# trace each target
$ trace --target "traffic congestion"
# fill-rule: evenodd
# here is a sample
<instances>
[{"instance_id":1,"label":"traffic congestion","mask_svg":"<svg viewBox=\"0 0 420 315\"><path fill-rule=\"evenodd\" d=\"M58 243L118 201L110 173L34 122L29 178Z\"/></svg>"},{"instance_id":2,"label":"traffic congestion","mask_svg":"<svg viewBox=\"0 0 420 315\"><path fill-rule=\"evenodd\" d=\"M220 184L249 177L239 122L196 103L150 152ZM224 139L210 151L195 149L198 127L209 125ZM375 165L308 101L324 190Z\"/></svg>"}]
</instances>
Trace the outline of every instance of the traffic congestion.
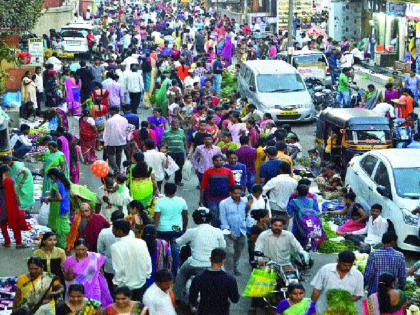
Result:
<instances>
[{"instance_id":1,"label":"traffic congestion","mask_svg":"<svg viewBox=\"0 0 420 315\"><path fill-rule=\"evenodd\" d=\"M248 314L303 315L420 315L420 131L419 122L420 54L409 54L405 70L376 65L379 48L372 36L356 39L329 35L330 13L314 2L310 16L299 11L300 2L289 13L290 25L274 27L262 18L242 20L205 1L100 0L72 13L71 21L43 34L13 30L13 20L0 23L0 228L0 314L63 315L133 314L152 315L192 314L207 315ZM252 8L260 4L252 0Z\"/></svg>"}]
</instances>

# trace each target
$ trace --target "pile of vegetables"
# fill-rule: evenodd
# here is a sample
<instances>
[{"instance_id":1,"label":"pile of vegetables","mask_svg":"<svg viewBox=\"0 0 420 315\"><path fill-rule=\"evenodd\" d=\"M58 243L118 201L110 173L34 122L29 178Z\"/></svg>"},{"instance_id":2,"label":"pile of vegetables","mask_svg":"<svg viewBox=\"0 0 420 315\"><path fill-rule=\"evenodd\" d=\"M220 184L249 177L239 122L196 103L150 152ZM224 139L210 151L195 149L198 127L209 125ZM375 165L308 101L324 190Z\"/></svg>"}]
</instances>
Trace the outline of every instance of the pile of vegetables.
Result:
<instances>
[{"instance_id":1,"label":"pile of vegetables","mask_svg":"<svg viewBox=\"0 0 420 315\"><path fill-rule=\"evenodd\" d=\"M408 278L407 281L404 291L405 295L406 295L407 299L410 303L419 304L420 302L420 288L416 283L414 280L415 279Z\"/></svg>"},{"instance_id":2,"label":"pile of vegetables","mask_svg":"<svg viewBox=\"0 0 420 315\"><path fill-rule=\"evenodd\" d=\"M333 239L339 237L339 236L336 232L332 230L329 224L327 219L323 218L322 219L322 226L326 235L329 239L320 244L319 249L318 247L318 252L326 254L335 253L337 253L346 250L356 250L358 247L352 242L347 240L343 240L337 241L331 239Z\"/></svg>"},{"instance_id":3,"label":"pile of vegetables","mask_svg":"<svg viewBox=\"0 0 420 315\"><path fill-rule=\"evenodd\" d=\"M325 315L357 315L357 310L352 298L352 296L350 292L340 289L332 289L327 291L327 301L328 307L324 314Z\"/></svg>"},{"instance_id":4,"label":"pile of vegetables","mask_svg":"<svg viewBox=\"0 0 420 315\"><path fill-rule=\"evenodd\" d=\"M356 256L355 265L358 269L360 272L364 273L367 263L367 262L369 255L365 253L356 253L355 256Z\"/></svg>"},{"instance_id":5,"label":"pile of vegetables","mask_svg":"<svg viewBox=\"0 0 420 315\"><path fill-rule=\"evenodd\" d=\"M222 78L222 83L221 88L222 86L221 94L220 94L222 99L226 98L229 99L236 93L237 89L237 80L236 73L231 71L228 67L223 73Z\"/></svg>"}]
</instances>

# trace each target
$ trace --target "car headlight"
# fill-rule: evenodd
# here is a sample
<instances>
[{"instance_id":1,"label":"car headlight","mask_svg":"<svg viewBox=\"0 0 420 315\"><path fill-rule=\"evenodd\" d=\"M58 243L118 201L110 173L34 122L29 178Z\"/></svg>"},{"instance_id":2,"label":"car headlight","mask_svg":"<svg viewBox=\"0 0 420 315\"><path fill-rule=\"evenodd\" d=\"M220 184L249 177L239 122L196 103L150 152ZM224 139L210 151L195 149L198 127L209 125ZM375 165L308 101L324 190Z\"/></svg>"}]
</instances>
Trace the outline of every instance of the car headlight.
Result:
<instances>
[{"instance_id":1,"label":"car headlight","mask_svg":"<svg viewBox=\"0 0 420 315\"><path fill-rule=\"evenodd\" d=\"M418 217L410 212L408 209L403 208L401 209L402 211L403 217L404 223L405 223L412 226L417 226L418 222Z\"/></svg>"}]
</instances>

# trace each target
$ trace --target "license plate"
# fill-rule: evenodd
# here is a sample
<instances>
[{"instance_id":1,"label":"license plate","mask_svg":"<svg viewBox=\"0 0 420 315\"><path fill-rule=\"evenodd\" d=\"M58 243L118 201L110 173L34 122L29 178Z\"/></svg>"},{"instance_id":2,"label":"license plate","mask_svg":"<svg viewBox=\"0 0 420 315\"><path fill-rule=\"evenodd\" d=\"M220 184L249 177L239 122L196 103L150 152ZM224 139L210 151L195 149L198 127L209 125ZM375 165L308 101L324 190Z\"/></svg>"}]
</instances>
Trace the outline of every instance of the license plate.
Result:
<instances>
[{"instance_id":1,"label":"license plate","mask_svg":"<svg viewBox=\"0 0 420 315\"><path fill-rule=\"evenodd\" d=\"M68 41L68 44L73 46L77 46L81 44L80 43L79 41Z\"/></svg>"},{"instance_id":2,"label":"license plate","mask_svg":"<svg viewBox=\"0 0 420 315\"><path fill-rule=\"evenodd\" d=\"M281 116L289 116L298 115L298 112L296 111L283 111L278 114Z\"/></svg>"}]
</instances>

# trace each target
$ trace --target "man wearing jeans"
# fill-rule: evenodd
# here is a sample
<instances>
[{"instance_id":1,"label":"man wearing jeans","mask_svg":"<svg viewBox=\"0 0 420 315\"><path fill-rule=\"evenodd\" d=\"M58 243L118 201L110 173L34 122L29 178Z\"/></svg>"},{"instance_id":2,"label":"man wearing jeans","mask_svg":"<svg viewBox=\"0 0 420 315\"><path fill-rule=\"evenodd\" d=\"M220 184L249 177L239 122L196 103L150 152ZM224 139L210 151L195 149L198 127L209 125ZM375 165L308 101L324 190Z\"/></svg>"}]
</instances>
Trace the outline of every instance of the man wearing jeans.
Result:
<instances>
[{"instance_id":1,"label":"man wearing jeans","mask_svg":"<svg viewBox=\"0 0 420 315\"><path fill-rule=\"evenodd\" d=\"M247 229L246 224L246 216L245 209L247 205L247 198L241 197L242 189L242 185L235 185L230 187L230 197L227 198L220 202L219 207L220 211L221 229L231 231L227 238L227 247L233 247L233 271L236 276L240 276L241 274L238 270L238 265L240 256L245 244L245 237Z\"/></svg>"},{"instance_id":2,"label":"man wearing jeans","mask_svg":"<svg viewBox=\"0 0 420 315\"><path fill-rule=\"evenodd\" d=\"M229 197L229 192L230 186L234 186L235 182L234 176L231 170L223 166L224 162L222 155L214 155L212 159L213 161L213 167L205 171L201 183L200 204L209 208L213 216L211 224L215 227L220 227L219 210L219 205L221 201Z\"/></svg>"},{"instance_id":3,"label":"man wearing jeans","mask_svg":"<svg viewBox=\"0 0 420 315\"><path fill-rule=\"evenodd\" d=\"M181 197L176 196L177 186L173 183L165 183L164 190L165 197L159 198L156 203L154 217L154 224L157 228L157 237L166 240L171 246L173 262L172 267L172 273L176 276L179 263L179 250L175 240L181 236L186 231L188 224L188 209L186 201Z\"/></svg>"},{"instance_id":4,"label":"man wearing jeans","mask_svg":"<svg viewBox=\"0 0 420 315\"><path fill-rule=\"evenodd\" d=\"M144 83L142 74L141 70L138 72L138 64L132 64L130 68L131 68L131 72L127 73L125 86L129 94L131 110L133 113L137 113L137 110L141 102L142 96L144 89Z\"/></svg>"},{"instance_id":5,"label":"man wearing jeans","mask_svg":"<svg viewBox=\"0 0 420 315\"><path fill-rule=\"evenodd\" d=\"M213 64L213 72L214 76L213 87L215 91L216 95L218 95L219 94L221 89L222 75L223 69L223 65L221 61L222 60L222 56L219 55Z\"/></svg>"},{"instance_id":6,"label":"man wearing jeans","mask_svg":"<svg viewBox=\"0 0 420 315\"><path fill-rule=\"evenodd\" d=\"M179 166L179 170L175 172L175 183L179 186L183 186L182 179L182 169L185 162L185 155L187 150L186 147L186 138L184 130L179 128L179 123L176 119L171 122L171 129L170 129L164 133L163 141L166 146L167 144L169 155L174 159L175 163Z\"/></svg>"},{"instance_id":7,"label":"man wearing jeans","mask_svg":"<svg viewBox=\"0 0 420 315\"><path fill-rule=\"evenodd\" d=\"M351 73L350 68L344 68L338 79L337 100L339 107L347 107L350 103L350 84L349 80Z\"/></svg>"},{"instance_id":8,"label":"man wearing jeans","mask_svg":"<svg viewBox=\"0 0 420 315\"><path fill-rule=\"evenodd\" d=\"M127 143L128 126L128 122L126 118L122 117L119 113L119 107L113 105L110 109L110 113L111 117L105 122L103 137L105 148L108 160L111 167L116 175L120 170L122 153Z\"/></svg>"}]
</instances>

